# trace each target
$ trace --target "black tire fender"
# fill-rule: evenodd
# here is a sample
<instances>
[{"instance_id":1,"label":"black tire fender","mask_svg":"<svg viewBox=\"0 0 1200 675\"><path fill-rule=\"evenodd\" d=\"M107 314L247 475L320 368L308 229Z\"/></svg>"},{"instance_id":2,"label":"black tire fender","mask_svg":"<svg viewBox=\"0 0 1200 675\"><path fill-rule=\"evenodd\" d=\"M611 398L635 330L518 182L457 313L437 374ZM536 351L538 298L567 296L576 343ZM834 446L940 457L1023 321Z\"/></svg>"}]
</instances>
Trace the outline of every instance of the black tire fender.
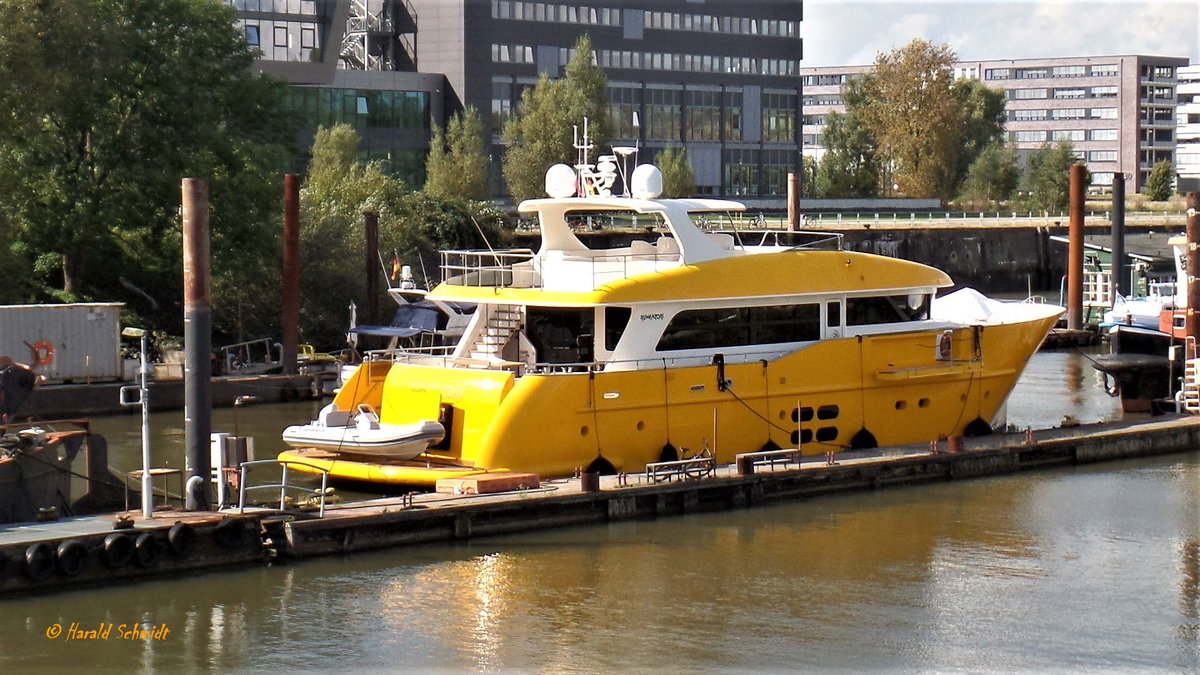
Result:
<instances>
[{"instance_id":1,"label":"black tire fender","mask_svg":"<svg viewBox=\"0 0 1200 675\"><path fill-rule=\"evenodd\" d=\"M186 556L194 549L196 540L196 534L194 528L189 524L182 522L175 522L168 531L167 542L169 550L176 556Z\"/></svg>"},{"instance_id":2,"label":"black tire fender","mask_svg":"<svg viewBox=\"0 0 1200 675\"><path fill-rule=\"evenodd\" d=\"M239 549L246 545L248 537L247 525L244 520L229 518L224 518L216 527L214 531L214 535L218 544L223 548L230 549Z\"/></svg>"},{"instance_id":3,"label":"black tire fender","mask_svg":"<svg viewBox=\"0 0 1200 675\"><path fill-rule=\"evenodd\" d=\"M43 581L49 578L53 573L55 565L54 551L47 542L36 542L27 547L24 556L24 570L27 577L34 581Z\"/></svg>"},{"instance_id":4,"label":"black tire fender","mask_svg":"<svg viewBox=\"0 0 1200 675\"><path fill-rule=\"evenodd\" d=\"M137 537L134 547L133 563L140 568L147 569L154 566L159 560L161 549L158 541L154 534L150 532L145 532Z\"/></svg>"},{"instance_id":5,"label":"black tire fender","mask_svg":"<svg viewBox=\"0 0 1200 675\"><path fill-rule=\"evenodd\" d=\"M77 576L87 568L89 560L89 552L82 542L76 539L68 539L59 543L56 550L56 565L59 572L65 576L72 577Z\"/></svg>"},{"instance_id":6,"label":"black tire fender","mask_svg":"<svg viewBox=\"0 0 1200 675\"><path fill-rule=\"evenodd\" d=\"M114 532L106 535L101 552L101 559L108 568L116 569L128 565L132 559L134 552L134 541L129 535L119 532Z\"/></svg>"}]
</instances>

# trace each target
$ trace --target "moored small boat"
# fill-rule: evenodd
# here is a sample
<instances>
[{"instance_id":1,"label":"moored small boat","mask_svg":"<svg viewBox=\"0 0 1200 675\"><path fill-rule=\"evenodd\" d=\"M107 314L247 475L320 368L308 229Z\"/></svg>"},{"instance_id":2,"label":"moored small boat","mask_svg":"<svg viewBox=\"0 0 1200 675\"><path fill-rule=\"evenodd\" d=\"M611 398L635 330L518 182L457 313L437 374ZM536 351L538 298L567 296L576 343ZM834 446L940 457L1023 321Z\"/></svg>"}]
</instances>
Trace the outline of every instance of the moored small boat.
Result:
<instances>
[{"instance_id":1,"label":"moored small boat","mask_svg":"<svg viewBox=\"0 0 1200 675\"><path fill-rule=\"evenodd\" d=\"M315 448L353 455L366 455L398 460L410 459L419 455L444 436L444 427L436 421L421 421L411 424L394 424L380 423L378 415L370 405L360 404L355 411L338 409L332 402L322 409L317 419L303 425L288 426L282 433L282 440L293 448Z\"/></svg>"}]
</instances>

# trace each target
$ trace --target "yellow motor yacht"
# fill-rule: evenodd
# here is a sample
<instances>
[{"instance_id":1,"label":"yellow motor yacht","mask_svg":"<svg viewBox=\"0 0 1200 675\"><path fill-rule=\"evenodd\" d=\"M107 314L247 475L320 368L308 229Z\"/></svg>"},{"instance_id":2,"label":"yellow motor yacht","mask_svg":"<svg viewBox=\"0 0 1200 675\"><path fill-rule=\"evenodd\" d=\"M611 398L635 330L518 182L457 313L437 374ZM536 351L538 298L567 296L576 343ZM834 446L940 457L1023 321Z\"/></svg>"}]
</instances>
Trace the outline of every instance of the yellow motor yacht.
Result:
<instances>
[{"instance_id":1,"label":"yellow motor yacht","mask_svg":"<svg viewBox=\"0 0 1200 675\"><path fill-rule=\"evenodd\" d=\"M952 282L944 272L915 262L844 250L837 235L785 233L745 243L747 236L709 230L702 224L715 215L741 212L743 204L716 199L660 199L661 173L645 164L633 171L631 196L611 196L605 179L585 163L575 169L558 164L547 176L549 198L524 201L518 211L536 217L543 237L538 251L443 251L441 283L426 295L431 302L476 306L458 342L439 351L404 350L362 364L337 393L332 407L350 412L369 405L383 425L405 426L437 421L445 432L413 460L369 463L325 450L291 449L280 457L321 465L337 477L429 486L440 478L498 471L532 472L548 478L569 475L581 468L602 473L642 471L647 463L678 458L683 449L707 449L723 464L740 453L787 446L813 454L924 441L946 436L987 434L1028 360L1062 312L1061 306L995 301L967 288L937 298ZM580 227L600 220L622 223L643 236L614 248L592 247Z\"/></svg>"}]
</instances>

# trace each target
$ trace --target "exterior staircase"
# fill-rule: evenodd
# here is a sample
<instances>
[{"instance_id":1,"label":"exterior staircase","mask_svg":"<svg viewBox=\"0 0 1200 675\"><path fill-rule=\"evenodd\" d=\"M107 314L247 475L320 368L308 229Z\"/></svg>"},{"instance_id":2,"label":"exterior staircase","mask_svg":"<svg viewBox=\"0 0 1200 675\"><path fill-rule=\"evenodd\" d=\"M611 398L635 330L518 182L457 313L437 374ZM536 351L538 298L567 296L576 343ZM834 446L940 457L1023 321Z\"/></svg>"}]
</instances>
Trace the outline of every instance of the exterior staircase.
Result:
<instances>
[{"instance_id":1,"label":"exterior staircase","mask_svg":"<svg viewBox=\"0 0 1200 675\"><path fill-rule=\"evenodd\" d=\"M501 360L500 351L513 335L521 326L523 322L523 315L520 307L513 305L493 305L486 306L487 318L485 324L478 333L468 352L470 357L475 360L490 361Z\"/></svg>"}]
</instances>

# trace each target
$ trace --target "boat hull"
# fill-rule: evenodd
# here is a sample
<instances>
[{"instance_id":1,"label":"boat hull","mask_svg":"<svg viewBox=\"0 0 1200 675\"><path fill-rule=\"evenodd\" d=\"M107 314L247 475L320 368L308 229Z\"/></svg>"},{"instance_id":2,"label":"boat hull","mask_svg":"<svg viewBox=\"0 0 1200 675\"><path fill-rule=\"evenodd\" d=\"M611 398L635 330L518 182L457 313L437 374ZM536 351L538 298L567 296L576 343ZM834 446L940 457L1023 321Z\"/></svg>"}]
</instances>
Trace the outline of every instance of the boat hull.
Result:
<instances>
[{"instance_id":1,"label":"boat hull","mask_svg":"<svg viewBox=\"0 0 1200 675\"><path fill-rule=\"evenodd\" d=\"M377 428L361 429L352 425L331 427L316 423L287 427L281 436L285 443L294 448L315 448L330 452L358 456L365 456L397 460L410 459L424 453L429 446L444 437L444 428L436 422L422 421L413 424L397 425L379 424Z\"/></svg>"},{"instance_id":2,"label":"boat hull","mask_svg":"<svg viewBox=\"0 0 1200 675\"><path fill-rule=\"evenodd\" d=\"M421 419L441 419L449 434L444 449L429 450L426 456L468 469L534 472L546 477L569 475L590 465L608 471L642 471L646 464L709 447L720 462L732 462L736 454L772 446L797 447L809 454L934 440L943 436L986 434L1030 357L1058 317L1053 311L1027 321L952 329L950 358L939 360L934 355L943 330L919 330L821 340L780 358L765 360L725 357L726 364L674 368L521 375L505 370L440 367L397 362L390 367L383 389L381 422L404 425Z\"/></svg>"}]
</instances>

